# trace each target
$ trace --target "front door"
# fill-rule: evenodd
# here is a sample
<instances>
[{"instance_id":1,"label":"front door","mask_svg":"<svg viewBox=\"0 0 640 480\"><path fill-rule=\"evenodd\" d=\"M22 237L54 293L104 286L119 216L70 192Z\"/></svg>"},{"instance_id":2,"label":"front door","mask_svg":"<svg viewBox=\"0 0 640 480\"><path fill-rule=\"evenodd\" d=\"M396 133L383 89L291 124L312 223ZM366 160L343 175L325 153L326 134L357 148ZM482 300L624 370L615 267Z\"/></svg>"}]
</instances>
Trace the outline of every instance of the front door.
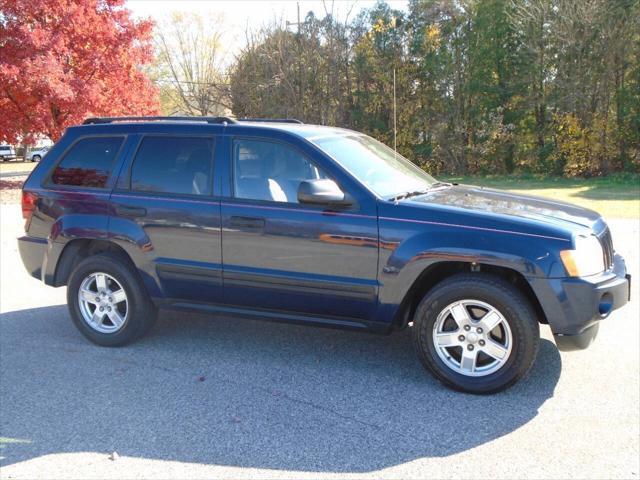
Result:
<instances>
[{"instance_id":1,"label":"front door","mask_svg":"<svg viewBox=\"0 0 640 480\"><path fill-rule=\"evenodd\" d=\"M236 138L230 140L231 172L231 196L221 202L224 268L225 303L241 307L317 316L360 322L370 318L377 302L378 233L374 202L363 202L343 210L299 204L297 198L297 189L302 180L331 177L297 147L284 142L249 138Z\"/></svg>"},{"instance_id":2,"label":"front door","mask_svg":"<svg viewBox=\"0 0 640 480\"><path fill-rule=\"evenodd\" d=\"M222 296L221 246L219 200L213 196L213 174L214 140L213 136L192 136L146 135L141 139L131 164L126 189L118 188L111 196L114 211L112 222L136 223L140 246L145 255L143 271L154 278L162 289L162 295L175 303L184 302L201 302L212 303L221 302ZM121 226L113 230L123 230Z\"/></svg>"}]
</instances>

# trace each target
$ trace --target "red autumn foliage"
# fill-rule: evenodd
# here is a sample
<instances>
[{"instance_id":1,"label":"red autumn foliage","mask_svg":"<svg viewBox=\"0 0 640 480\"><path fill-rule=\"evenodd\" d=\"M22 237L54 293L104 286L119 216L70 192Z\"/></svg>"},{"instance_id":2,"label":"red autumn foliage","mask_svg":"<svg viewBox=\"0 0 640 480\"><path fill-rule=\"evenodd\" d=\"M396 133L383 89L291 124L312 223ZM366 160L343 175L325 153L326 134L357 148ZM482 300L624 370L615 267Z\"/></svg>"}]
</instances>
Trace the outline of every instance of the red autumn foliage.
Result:
<instances>
[{"instance_id":1,"label":"red autumn foliage","mask_svg":"<svg viewBox=\"0 0 640 480\"><path fill-rule=\"evenodd\" d=\"M152 22L147 20L135 21L124 6L124 0L0 0L0 140L15 143L20 137L44 134L57 141L67 126L79 123L87 116L143 115L157 114L159 108L158 92L139 67L152 61Z\"/></svg>"}]
</instances>

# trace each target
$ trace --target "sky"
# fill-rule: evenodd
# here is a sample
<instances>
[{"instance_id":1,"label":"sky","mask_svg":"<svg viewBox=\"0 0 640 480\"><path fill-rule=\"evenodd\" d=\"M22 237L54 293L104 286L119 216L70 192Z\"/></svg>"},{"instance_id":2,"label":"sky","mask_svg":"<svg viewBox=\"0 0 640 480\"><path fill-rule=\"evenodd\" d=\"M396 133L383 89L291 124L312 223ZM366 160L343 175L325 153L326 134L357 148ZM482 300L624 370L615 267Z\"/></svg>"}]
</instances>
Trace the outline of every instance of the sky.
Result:
<instances>
[{"instance_id":1,"label":"sky","mask_svg":"<svg viewBox=\"0 0 640 480\"><path fill-rule=\"evenodd\" d=\"M127 0L126 5L137 17L150 17L156 20L164 19L172 11L194 12L203 14L214 13L222 13L230 27L244 29L246 25L258 28L274 19L283 19L293 22L297 21L297 3L300 3L300 9L302 20L307 11L313 11L316 16L323 17L325 13L325 5L328 10L334 9L334 13L340 18L344 18L351 9L351 19L362 9L371 7L375 4L375 0L325 0L302 0L298 2L290 0L148 0ZM406 9L407 0L387 0L388 4L397 9Z\"/></svg>"},{"instance_id":2,"label":"sky","mask_svg":"<svg viewBox=\"0 0 640 480\"><path fill-rule=\"evenodd\" d=\"M159 24L166 20L172 11L191 12L215 17L222 13L224 20L224 38L231 46L228 51L235 52L244 45L245 29L256 30L262 26L280 20L292 22L297 22L297 2L292 0L132 0L127 0L126 5L132 12L135 17L150 17ZM300 0L300 15L302 21L308 11L313 11L316 16L321 18L325 16L325 6L329 11L333 7L334 15L343 21L351 9L350 18L354 18L361 10L375 5L375 0L325 0ZM407 0L385 0L393 8L407 10ZM295 29L295 25L289 28Z\"/></svg>"}]
</instances>

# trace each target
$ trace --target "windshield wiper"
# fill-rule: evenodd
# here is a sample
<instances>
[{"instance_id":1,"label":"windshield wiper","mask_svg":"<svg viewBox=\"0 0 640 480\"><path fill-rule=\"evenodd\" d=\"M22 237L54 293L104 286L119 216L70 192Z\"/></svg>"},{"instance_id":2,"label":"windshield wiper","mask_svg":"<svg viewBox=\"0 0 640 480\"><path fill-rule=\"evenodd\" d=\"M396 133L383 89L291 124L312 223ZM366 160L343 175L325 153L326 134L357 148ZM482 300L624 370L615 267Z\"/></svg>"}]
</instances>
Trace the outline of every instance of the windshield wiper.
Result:
<instances>
[{"instance_id":1,"label":"windshield wiper","mask_svg":"<svg viewBox=\"0 0 640 480\"><path fill-rule=\"evenodd\" d=\"M394 202L398 202L400 200L427 193L429 189L427 189L423 190L409 191L401 193L391 198L390 201Z\"/></svg>"},{"instance_id":2,"label":"windshield wiper","mask_svg":"<svg viewBox=\"0 0 640 480\"><path fill-rule=\"evenodd\" d=\"M447 187L452 186L452 183L437 181L430 185L429 189L439 188L443 187Z\"/></svg>"},{"instance_id":3,"label":"windshield wiper","mask_svg":"<svg viewBox=\"0 0 640 480\"><path fill-rule=\"evenodd\" d=\"M439 181L430 185L427 189L411 191L404 192L397 195L391 198L390 201L395 202L412 197L425 194L434 189L438 188L447 187L451 186L451 184L446 182L439 182Z\"/></svg>"}]
</instances>

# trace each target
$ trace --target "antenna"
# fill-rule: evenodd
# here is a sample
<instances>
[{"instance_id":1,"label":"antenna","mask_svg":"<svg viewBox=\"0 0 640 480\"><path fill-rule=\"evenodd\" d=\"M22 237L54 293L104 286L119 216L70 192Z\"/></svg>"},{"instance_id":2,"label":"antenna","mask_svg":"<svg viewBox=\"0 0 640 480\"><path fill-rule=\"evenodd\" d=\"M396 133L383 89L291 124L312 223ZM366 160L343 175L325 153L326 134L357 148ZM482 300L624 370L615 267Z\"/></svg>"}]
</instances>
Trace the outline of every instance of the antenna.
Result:
<instances>
[{"instance_id":1,"label":"antenna","mask_svg":"<svg viewBox=\"0 0 640 480\"><path fill-rule=\"evenodd\" d=\"M394 67L393 72L393 130L394 152L394 156L397 161L397 119L396 88L396 70Z\"/></svg>"}]
</instances>

